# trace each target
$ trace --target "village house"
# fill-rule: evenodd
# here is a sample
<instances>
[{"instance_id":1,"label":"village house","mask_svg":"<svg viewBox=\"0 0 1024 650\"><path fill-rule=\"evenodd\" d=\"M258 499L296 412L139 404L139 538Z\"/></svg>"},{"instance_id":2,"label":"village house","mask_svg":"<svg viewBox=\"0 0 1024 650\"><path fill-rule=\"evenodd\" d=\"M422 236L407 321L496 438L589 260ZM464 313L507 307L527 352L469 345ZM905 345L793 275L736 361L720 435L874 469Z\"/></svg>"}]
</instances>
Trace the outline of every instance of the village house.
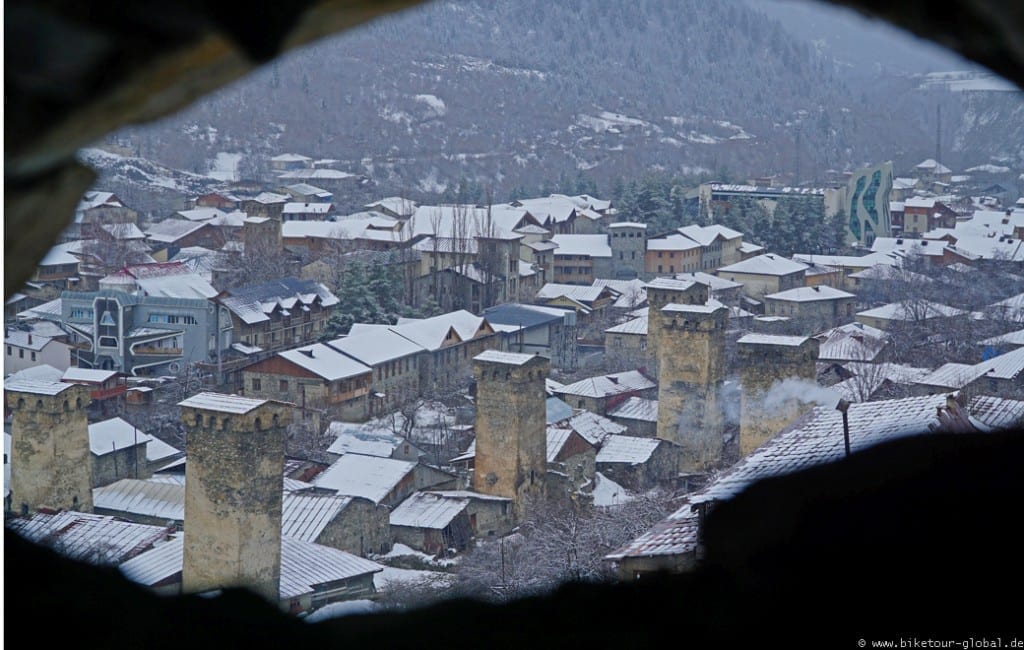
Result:
<instances>
[{"instance_id":1,"label":"village house","mask_svg":"<svg viewBox=\"0 0 1024 650\"><path fill-rule=\"evenodd\" d=\"M378 211L389 215L397 219L408 219L414 214L418 205L413 201L400 197L386 197L372 203L363 206L364 210Z\"/></svg>"},{"instance_id":2,"label":"village house","mask_svg":"<svg viewBox=\"0 0 1024 650\"><path fill-rule=\"evenodd\" d=\"M916 381L913 390L915 395L929 395L959 391L967 396L985 395L1018 399L1024 397L1024 348L1018 348L1006 353L987 359L975 364L947 363Z\"/></svg>"},{"instance_id":3,"label":"village house","mask_svg":"<svg viewBox=\"0 0 1024 650\"><path fill-rule=\"evenodd\" d=\"M605 356L607 363L615 367L631 367L635 368L646 367L650 364L652 356L648 351L647 343L648 327L648 317L644 316L629 320L623 323L604 330L604 340Z\"/></svg>"},{"instance_id":4,"label":"village house","mask_svg":"<svg viewBox=\"0 0 1024 650\"><path fill-rule=\"evenodd\" d=\"M384 328L373 328L333 340L325 343L330 347L371 368L373 372L370 397L370 416L393 411L420 394L420 365L429 354L423 347L390 329Z\"/></svg>"},{"instance_id":5,"label":"village house","mask_svg":"<svg viewBox=\"0 0 1024 650\"><path fill-rule=\"evenodd\" d=\"M258 347L267 352L272 352L316 341L324 332L333 307L339 303L339 299L323 284L313 281L289 277L222 291L214 299L230 314L234 341Z\"/></svg>"},{"instance_id":6,"label":"village house","mask_svg":"<svg viewBox=\"0 0 1024 650\"><path fill-rule=\"evenodd\" d=\"M326 451L333 462L346 454L352 453L407 461L418 462L427 455L423 449L414 444L407 438L399 435L390 430L379 427L370 428L366 425L356 425L338 421L330 423L326 431L326 436L335 438Z\"/></svg>"},{"instance_id":7,"label":"village house","mask_svg":"<svg viewBox=\"0 0 1024 650\"><path fill-rule=\"evenodd\" d=\"M309 612L334 602L373 597L376 592L373 576L385 569L382 565L340 550L286 536L281 536L279 602L281 609L296 615ZM120 565L118 569L128 579L161 595L173 596L182 594L182 579L184 552L184 539L180 534L167 542L155 547Z\"/></svg>"},{"instance_id":8,"label":"village house","mask_svg":"<svg viewBox=\"0 0 1024 650\"><path fill-rule=\"evenodd\" d=\"M327 415L356 421L363 420L370 416L372 373L371 368L322 343L317 343L304 347L281 351L270 357L247 366L241 370L244 395L289 402L304 410L304 417L313 418L311 425L319 430L323 424L313 411L322 411Z\"/></svg>"},{"instance_id":9,"label":"village house","mask_svg":"<svg viewBox=\"0 0 1024 650\"><path fill-rule=\"evenodd\" d=\"M939 228L954 228L957 222L957 213L952 209L934 198L912 197L906 199L903 204L903 235L913 237L919 237L924 233Z\"/></svg>"},{"instance_id":10,"label":"village house","mask_svg":"<svg viewBox=\"0 0 1024 650\"><path fill-rule=\"evenodd\" d=\"M582 286L570 284L546 283L538 292L535 299L536 304L575 310L581 323L598 321L606 315L609 308L619 297L618 292L606 286Z\"/></svg>"},{"instance_id":11,"label":"village house","mask_svg":"<svg viewBox=\"0 0 1024 650\"><path fill-rule=\"evenodd\" d=\"M587 378L555 389L555 393L575 408L582 409L603 415L610 408L632 397L657 398L657 383L639 371L632 370L623 372Z\"/></svg>"},{"instance_id":12,"label":"village house","mask_svg":"<svg viewBox=\"0 0 1024 650\"><path fill-rule=\"evenodd\" d=\"M853 318L853 312L856 295L825 285L806 286L764 295L765 310L767 315L772 316L776 315L802 319L812 319L827 326L835 326Z\"/></svg>"},{"instance_id":13,"label":"village house","mask_svg":"<svg viewBox=\"0 0 1024 650\"><path fill-rule=\"evenodd\" d=\"M369 554L383 554L391 550L393 541L389 524L389 509L362 497L317 493L309 491L285 491L282 510L282 536L341 550L363 557Z\"/></svg>"},{"instance_id":14,"label":"village house","mask_svg":"<svg viewBox=\"0 0 1024 650\"><path fill-rule=\"evenodd\" d=\"M513 529L512 506L512 499L504 497L484 494L466 490L429 490L427 493L447 498L464 499L468 501L466 512L473 535L479 538L490 538L509 534Z\"/></svg>"},{"instance_id":15,"label":"village house","mask_svg":"<svg viewBox=\"0 0 1024 650\"><path fill-rule=\"evenodd\" d=\"M866 362L883 361L891 338L885 331L859 322L854 322L829 329L814 336L819 342L818 361L827 363Z\"/></svg>"},{"instance_id":16,"label":"village house","mask_svg":"<svg viewBox=\"0 0 1024 650\"><path fill-rule=\"evenodd\" d=\"M288 194L296 201L307 203L331 203L334 196L332 192L306 183L297 183L289 185L283 186L280 191Z\"/></svg>"},{"instance_id":17,"label":"village house","mask_svg":"<svg viewBox=\"0 0 1024 650\"><path fill-rule=\"evenodd\" d=\"M504 341L503 349L519 353L538 353L551 359L554 365L564 365L569 347L575 343L566 339L576 313L560 308L516 303L506 303L485 309L482 314L496 331L500 332Z\"/></svg>"},{"instance_id":18,"label":"village house","mask_svg":"<svg viewBox=\"0 0 1024 650\"><path fill-rule=\"evenodd\" d=\"M673 279L699 283L705 285L709 288L709 296L728 306L738 306L742 295L743 283L735 282L721 277L700 271L685 273L677 273Z\"/></svg>"},{"instance_id":19,"label":"village house","mask_svg":"<svg viewBox=\"0 0 1024 650\"><path fill-rule=\"evenodd\" d=\"M141 554L150 549L158 548L172 539L173 530L163 526L154 526L119 520L114 517L70 510L63 510L58 512L42 511L16 517L5 518L5 528L29 541L58 550L62 556L78 561L101 565L116 566Z\"/></svg>"},{"instance_id":20,"label":"village house","mask_svg":"<svg viewBox=\"0 0 1024 650\"><path fill-rule=\"evenodd\" d=\"M288 202L283 206L282 213L282 219L284 222L295 221L323 221L328 220L337 213L335 206L329 202Z\"/></svg>"},{"instance_id":21,"label":"village house","mask_svg":"<svg viewBox=\"0 0 1024 650\"><path fill-rule=\"evenodd\" d=\"M119 417L93 423L88 426L88 431L93 464L93 488L109 484L124 478L148 478L155 468L183 455L180 451L141 430Z\"/></svg>"},{"instance_id":22,"label":"village house","mask_svg":"<svg viewBox=\"0 0 1024 650\"><path fill-rule=\"evenodd\" d=\"M810 278L804 282L808 286L815 284L828 284L835 288L850 291L856 291L861 284L850 277L855 274L877 266L898 266L902 263L903 255L899 253L887 252L878 252L860 256L827 255L807 254L795 254L792 259L797 262L807 265L809 269L815 267L825 267L836 270L836 275L827 275L821 282Z\"/></svg>"},{"instance_id":23,"label":"village house","mask_svg":"<svg viewBox=\"0 0 1024 650\"><path fill-rule=\"evenodd\" d=\"M546 448L548 468L548 488L549 494L557 483L552 481L553 478L560 479L561 488L568 493L590 492L593 488L597 448L595 444L569 426L549 426L547 428L546 438L547 444Z\"/></svg>"},{"instance_id":24,"label":"village house","mask_svg":"<svg viewBox=\"0 0 1024 650\"><path fill-rule=\"evenodd\" d=\"M279 222L282 221L282 216L284 205L290 201L291 197L288 195L271 192L261 192L254 197L242 199L240 206L241 210L251 217L259 217L268 218Z\"/></svg>"},{"instance_id":25,"label":"village house","mask_svg":"<svg viewBox=\"0 0 1024 650\"><path fill-rule=\"evenodd\" d=\"M732 497L754 482L838 460L845 456L844 419L849 423L850 450L857 451L888 440L935 431L969 422L971 431L989 431L1024 424L1024 403L983 396L974 398L965 407L945 394L930 396L850 404L846 415L830 406L819 406L719 475L698 491L689 495L683 505L648 531L605 556L622 580L632 581L661 570L680 571L694 567L700 554L700 534L704 516L715 503Z\"/></svg>"},{"instance_id":26,"label":"village house","mask_svg":"<svg viewBox=\"0 0 1024 650\"><path fill-rule=\"evenodd\" d=\"M654 399L648 399L637 397L632 397L608 410L607 417L613 421L627 427L627 435L656 438L658 401Z\"/></svg>"},{"instance_id":27,"label":"village house","mask_svg":"<svg viewBox=\"0 0 1024 650\"><path fill-rule=\"evenodd\" d=\"M855 316L856 321L880 330L890 330L896 323L907 324L922 324L927 321L931 329L936 329L938 323L947 319L964 316L966 312L946 305L924 300L908 300L903 302L891 303L867 310L857 312Z\"/></svg>"},{"instance_id":28,"label":"village house","mask_svg":"<svg viewBox=\"0 0 1024 650\"><path fill-rule=\"evenodd\" d=\"M27 368L45 364L61 370L67 370L71 365L71 348L67 343L48 337L40 336L29 331L5 327L4 334L5 353L3 366L5 375L14 373Z\"/></svg>"},{"instance_id":29,"label":"village house","mask_svg":"<svg viewBox=\"0 0 1024 650\"><path fill-rule=\"evenodd\" d=\"M394 508L414 492L429 489L454 489L457 478L453 475L421 463L350 453L341 457L315 479L314 483L319 490L330 490L342 496L352 496L366 498L375 504Z\"/></svg>"},{"instance_id":30,"label":"village house","mask_svg":"<svg viewBox=\"0 0 1024 650\"><path fill-rule=\"evenodd\" d=\"M96 236L101 226L115 224L138 224L138 212L127 207L115 193L103 191L88 191L83 196L76 208L74 217L60 237L66 241L92 238Z\"/></svg>"},{"instance_id":31,"label":"village house","mask_svg":"<svg viewBox=\"0 0 1024 650\"><path fill-rule=\"evenodd\" d=\"M470 543L473 533L467 510L469 499L460 497L446 497L435 493L425 492L418 492L411 495L395 508L390 514L391 532L394 541L431 555L444 557L450 554L466 550Z\"/></svg>"},{"instance_id":32,"label":"village house","mask_svg":"<svg viewBox=\"0 0 1024 650\"><path fill-rule=\"evenodd\" d=\"M633 491L641 491L660 485L672 485L679 475L681 451L677 445L663 439L620 435L607 436L596 456L596 469L615 482Z\"/></svg>"},{"instance_id":33,"label":"village house","mask_svg":"<svg viewBox=\"0 0 1024 650\"><path fill-rule=\"evenodd\" d=\"M697 242L681 234L676 233L660 238L652 238L647 241L644 266L645 278L650 279L660 275L693 272L701 269L701 258L702 246Z\"/></svg>"},{"instance_id":34,"label":"village house","mask_svg":"<svg viewBox=\"0 0 1024 650\"><path fill-rule=\"evenodd\" d=\"M612 251L607 234L574 235L554 235L550 240L559 247L553 251L553 266L552 281L558 283L585 285L592 284L595 278L607 278L614 277L612 271Z\"/></svg>"},{"instance_id":35,"label":"village house","mask_svg":"<svg viewBox=\"0 0 1024 650\"><path fill-rule=\"evenodd\" d=\"M282 172L300 169L309 169L313 168L313 158L304 155L293 153L286 153L273 156L269 160L269 166L272 171Z\"/></svg>"},{"instance_id":36,"label":"village house","mask_svg":"<svg viewBox=\"0 0 1024 650\"><path fill-rule=\"evenodd\" d=\"M183 248L198 246L211 249L218 249L225 244L222 232L208 221L192 221L172 218L164 220L151 226L144 231L146 237L145 242L150 248L152 257L158 261L166 261Z\"/></svg>"},{"instance_id":37,"label":"village house","mask_svg":"<svg viewBox=\"0 0 1024 650\"><path fill-rule=\"evenodd\" d=\"M781 256L769 253L719 268L714 274L730 281L743 283L744 287L743 291L745 295L756 300L761 300L767 294L776 293L790 289L805 286L805 272L808 265L788 259Z\"/></svg>"},{"instance_id":38,"label":"village house","mask_svg":"<svg viewBox=\"0 0 1024 650\"><path fill-rule=\"evenodd\" d=\"M238 209L241 199L237 196L229 192L221 192L215 191L186 199L185 204L186 209L208 207L217 208L223 211L233 211Z\"/></svg>"},{"instance_id":39,"label":"village house","mask_svg":"<svg viewBox=\"0 0 1024 650\"><path fill-rule=\"evenodd\" d=\"M425 319L401 318L396 325L365 324L357 323L350 329L349 336L355 336L370 331L387 329L420 346L426 353L417 360L419 372L419 395L442 393L468 384L472 375L471 366L473 356L485 350L499 348L502 343L501 337L486 319L464 310L460 310Z\"/></svg>"}]
</instances>

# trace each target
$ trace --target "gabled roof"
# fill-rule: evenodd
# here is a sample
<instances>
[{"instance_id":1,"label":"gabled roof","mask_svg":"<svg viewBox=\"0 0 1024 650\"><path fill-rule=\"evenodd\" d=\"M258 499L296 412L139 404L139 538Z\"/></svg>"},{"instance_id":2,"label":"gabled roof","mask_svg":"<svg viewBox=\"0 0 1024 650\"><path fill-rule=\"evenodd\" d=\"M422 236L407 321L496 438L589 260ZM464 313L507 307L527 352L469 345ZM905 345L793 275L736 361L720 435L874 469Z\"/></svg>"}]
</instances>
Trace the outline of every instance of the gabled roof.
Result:
<instances>
[{"instance_id":1,"label":"gabled roof","mask_svg":"<svg viewBox=\"0 0 1024 650\"><path fill-rule=\"evenodd\" d=\"M514 326L517 331L520 327L527 328L552 323L560 323L569 311L560 308L514 303L505 303L485 309L483 315L492 326L506 325Z\"/></svg>"},{"instance_id":2,"label":"gabled roof","mask_svg":"<svg viewBox=\"0 0 1024 650\"><path fill-rule=\"evenodd\" d=\"M199 207L188 210L181 210L176 212L175 215L179 216L187 221L196 222L207 221L213 218L226 215L226 213L215 207Z\"/></svg>"},{"instance_id":3,"label":"gabled roof","mask_svg":"<svg viewBox=\"0 0 1024 650\"><path fill-rule=\"evenodd\" d=\"M63 511L55 514L38 512L26 518L18 517L8 519L5 523L6 527L32 542L54 546L60 554L70 558L95 564L117 565L168 539L169 531L163 527L120 521L113 517L73 511Z\"/></svg>"},{"instance_id":4,"label":"gabled roof","mask_svg":"<svg viewBox=\"0 0 1024 650\"><path fill-rule=\"evenodd\" d=\"M335 495L313 494L298 492L285 492L283 497L282 516L282 535L308 542L315 542L323 531L352 501L352 497Z\"/></svg>"},{"instance_id":5,"label":"gabled roof","mask_svg":"<svg viewBox=\"0 0 1024 650\"><path fill-rule=\"evenodd\" d=\"M728 240L742 237L742 233L718 224L703 226L694 224L677 229L678 232L704 246L708 246L718 239Z\"/></svg>"},{"instance_id":6,"label":"gabled roof","mask_svg":"<svg viewBox=\"0 0 1024 650\"><path fill-rule=\"evenodd\" d=\"M172 219L167 219L153 225L145 231L146 236L150 240L162 243L172 243L208 225L207 223L202 221L196 222L186 220Z\"/></svg>"},{"instance_id":7,"label":"gabled roof","mask_svg":"<svg viewBox=\"0 0 1024 650\"><path fill-rule=\"evenodd\" d=\"M605 334L648 335L648 317L643 317L638 317L604 330Z\"/></svg>"},{"instance_id":8,"label":"gabled roof","mask_svg":"<svg viewBox=\"0 0 1024 650\"><path fill-rule=\"evenodd\" d=\"M657 422L658 414L658 400L653 400L636 397L630 397L629 399L613 408L608 411L609 417L650 422Z\"/></svg>"},{"instance_id":9,"label":"gabled roof","mask_svg":"<svg viewBox=\"0 0 1024 650\"><path fill-rule=\"evenodd\" d=\"M473 314L465 310L459 310L424 319L401 319L398 325L388 327L397 333L427 350L433 351L441 348L449 331L453 330L461 341L468 341L474 339L487 322L485 318Z\"/></svg>"},{"instance_id":10,"label":"gabled roof","mask_svg":"<svg viewBox=\"0 0 1024 650\"><path fill-rule=\"evenodd\" d=\"M583 410L569 419L568 423L570 428L580 434L585 440L594 445L600 445L611 435L621 434L627 432L627 427L590 411Z\"/></svg>"},{"instance_id":11,"label":"gabled roof","mask_svg":"<svg viewBox=\"0 0 1024 650\"><path fill-rule=\"evenodd\" d=\"M678 273L673 277L678 280L695 282L709 286L712 292L725 290L742 287L742 283L736 282L717 276L702 272L691 272L687 273Z\"/></svg>"},{"instance_id":12,"label":"gabled roof","mask_svg":"<svg viewBox=\"0 0 1024 650\"><path fill-rule=\"evenodd\" d=\"M600 298L606 291L614 295L614 292L606 287L598 286L589 286L553 283L547 283L537 292L537 299L550 300L561 297L565 297L583 303L592 303Z\"/></svg>"},{"instance_id":13,"label":"gabled roof","mask_svg":"<svg viewBox=\"0 0 1024 650\"><path fill-rule=\"evenodd\" d=\"M54 339L34 334L26 331L14 329L5 329L4 340L5 344L30 350L40 351Z\"/></svg>"},{"instance_id":14,"label":"gabled roof","mask_svg":"<svg viewBox=\"0 0 1024 650\"><path fill-rule=\"evenodd\" d=\"M215 297L218 292L212 285L182 261L133 265L124 267L119 273L134 279L134 283L145 295L158 297L204 299Z\"/></svg>"},{"instance_id":15,"label":"gabled roof","mask_svg":"<svg viewBox=\"0 0 1024 650\"><path fill-rule=\"evenodd\" d=\"M899 303L892 303L868 310L858 312L856 316L860 316L890 320L910 321L962 315L967 312L952 307L929 301L919 300L921 301L906 301Z\"/></svg>"},{"instance_id":16,"label":"gabled roof","mask_svg":"<svg viewBox=\"0 0 1024 650\"><path fill-rule=\"evenodd\" d=\"M285 359L295 365L322 378L327 381L335 381L367 374L372 371L370 367L322 343L315 343L310 345L277 353L278 357Z\"/></svg>"},{"instance_id":17,"label":"gabled roof","mask_svg":"<svg viewBox=\"0 0 1024 650\"><path fill-rule=\"evenodd\" d=\"M647 462L656 449L665 441L655 438L645 438L622 435L610 435L604 441L595 459L598 464L607 463L634 465Z\"/></svg>"},{"instance_id":18,"label":"gabled roof","mask_svg":"<svg viewBox=\"0 0 1024 650\"><path fill-rule=\"evenodd\" d=\"M683 251L696 249L702 247L699 243L681 234L673 234L662 238L650 239L646 242L648 251Z\"/></svg>"},{"instance_id":19,"label":"gabled roof","mask_svg":"<svg viewBox=\"0 0 1024 650\"><path fill-rule=\"evenodd\" d=\"M231 414L245 414L267 403L268 400L251 398L212 392L201 392L178 403L178 407L185 407Z\"/></svg>"},{"instance_id":20,"label":"gabled roof","mask_svg":"<svg viewBox=\"0 0 1024 650\"><path fill-rule=\"evenodd\" d=\"M104 421L93 423L88 426L90 449L92 454L100 456L140 444L146 444L155 439L118 416Z\"/></svg>"},{"instance_id":21,"label":"gabled roof","mask_svg":"<svg viewBox=\"0 0 1024 650\"><path fill-rule=\"evenodd\" d=\"M378 428L370 429L364 426L359 426L344 422L334 421L328 426L327 435L334 436L335 440L327 450L329 454L342 455L351 453L386 458L390 458L395 449L408 441L404 438L386 429Z\"/></svg>"},{"instance_id":22,"label":"gabled roof","mask_svg":"<svg viewBox=\"0 0 1024 650\"><path fill-rule=\"evenodd\" d=\"M417 354L424 351L423 347L404 337L387 327L356 333L327 342L327 345L371 367L397 359Z\"/></svg>"},{"instance_id":23,"label":"gabled roof","mask_svg":"<svg viewBox=\"0 0 1024 650\"><path fill-rule=\"evenodd\" d=\"M535 221L529 218L526 209L504 206L491 206L490 210L472 205L444 205L440 206L417 206L405 229L410 239L426 235L460 239L465 238L482 237L502 239L520 239L524 236L514 231L521 226Z\"/></svg>"},{"instance_id":24,"label":"gabled roof","mask_svg":"<svg viewBox=\"0 0 1024 650\"><path fill-rule=\"evenodd\" d=\"M228 290L222 294L219 301L245 323L251 324L270 320L270 315L275 311L308 310L308 306L318 302L323 307L330 307L339 303L339 299L324 285L314 280L306 280L290 277Z\"/></svg>"},{"instance_id":25,"label":"gabled roof","mask_svg":"<svg viewBox=\"0 0 1024 650\"><path fill-rule=\"evenodd\" d=\"M355 496L366 498L378 504L396 487L403 478L415 469L417 463L413 462L382 458L357 454L345 454L314 480L316 487L333 490L342 495Z\"/></svg>"},{"instance_id":26,"label":"gabled roof","mask_svg":"<svg viewBox=\"0 0 1024 650\"><path fill-rule=\"evenodd\" d=\"M393 510L390 515L390 525L397 526L442 530L452 523L455 518L464 511L470 502L469 498L447 497L425 492L417 492L411 495Z\"/></svg>"},{"instance_id":27,"label":"gabled roof","mask_svg":"<svg viewBox=\"0 0 1024 650\"><path fill-rule=\"evenodd\" d=\"M807 265L773 254L769 253L750 258L718 269L718 273L737 273L761 275L779 276L802 272L807 269Z\"/></svg>"},{"instance_id":28,"label":"gabled roof","mask_svg":"<svg viewBox=\"0 0 1024 650\"><path fill-rule=\"evenodd\" d=\"M855 294L850 293L825 285L818 285L811 287L799 287L775 293L764 295L765 300L775 300L793 302L810 302L856 298Z\"/></svg>"},{"instance_id":29,"label":"gabled roof","mask_svg":"<svg viewBox=\"0 0 1024 650\"><path fill-rule=\"evenodd\" d=\"M588 256L594 258L611 258L612 254L607 235L601 234L588 234L572 235L565 234L552 236L551 241L558 245L555 256L573 255L578 256Z\"/></svg>"},{"instance_id":30,"label":"gabled roof","mask_svg":"<svg viewBox=\"0 0 1024 650\"><path fill-rule=\"evenodd\" d=\"M7 380L4 382L3 389L8 392L17 392L37 395L52 396L57 395L70 388L75 384L63 382L55 382L36 379L20 379L18 380Z\"/></svg>"},{"instance_id":31,"label":"gabled roof","mask_svg":"<svg viewBox=\"0 0 1024 650\"><path fill-rule=\"evenodd\" d=\"M95 508L121 513L156 518L165 521L183 522L185 518L185 489L184 482L157 481L126 478L104 486L93 489L93 502Z\"/></svg>"},{"instance_id":32,"label":"gabled roof","mask_svg":"<svg viewBox=\"0 0 1024 650\"><path fill-rule=\"evenodd\" d=\"M311 203L305 202L287 202L283 208L283 213L288 214L320 214L325 215L332 211L334 207L332 203L326 202Z\"/></svg>"},{"instance_id":33,"label":"gabled roof","mask_svg":"<svg viewBox=\"0 0 1024 650\"><path fill-rule=\"evenodd\" d=\"M599 398L629 392L655 388L657 384L640 372L635 370L587 378L555 389L557 394Z\"/></svg>"}]
</instances>

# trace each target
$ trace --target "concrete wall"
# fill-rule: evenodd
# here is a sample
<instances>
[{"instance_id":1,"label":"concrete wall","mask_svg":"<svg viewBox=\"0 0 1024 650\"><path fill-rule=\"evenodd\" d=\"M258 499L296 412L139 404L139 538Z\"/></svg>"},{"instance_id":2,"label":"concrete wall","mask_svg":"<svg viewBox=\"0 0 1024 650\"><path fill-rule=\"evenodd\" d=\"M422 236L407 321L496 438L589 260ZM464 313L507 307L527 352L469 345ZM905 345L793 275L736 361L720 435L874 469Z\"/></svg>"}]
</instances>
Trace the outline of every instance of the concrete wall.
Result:
<instances>
[{"instance_id":1,"label":"concrete wall","mask_svg":"<svg viewBox=\"0 0 1024 650\"><path fill-rule=\"evenodd\" d=\"M88 388L84 386L71 386L53 396L11 391L6 392L6 406L12 409L10 464L10 506L16 513L27 509L31 513L41 507L92 512L92 468L86 410L90 401Z\"/></svg>"},{"instance_id":2,"label":"concrete wall","mask_svg":"<svg viewBox=\"0 0 1024 650\"><path fill-rule=\"evenodd\" d=\"M52 340L40 350L36 351L5 343L5 352L3 368L4 375L8 375L26 368L47 364L63 371L68 369L71 365L71 348L66 343Z\"/></svg>"}]
</instances>

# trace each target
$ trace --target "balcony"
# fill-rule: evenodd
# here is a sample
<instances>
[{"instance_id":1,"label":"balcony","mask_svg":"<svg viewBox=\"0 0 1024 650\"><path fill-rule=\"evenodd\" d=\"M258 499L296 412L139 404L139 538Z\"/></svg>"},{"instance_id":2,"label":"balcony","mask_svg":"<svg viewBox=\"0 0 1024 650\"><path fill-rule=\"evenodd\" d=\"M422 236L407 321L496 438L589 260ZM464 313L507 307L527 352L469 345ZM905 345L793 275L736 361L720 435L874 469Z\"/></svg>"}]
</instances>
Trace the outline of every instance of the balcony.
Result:
<instances>
[{"instance_id":1,"label":"balcony","mask_svg":"<svg viewBox=\"0 0 1024 650\"><path fill-rule=\"evenodd\" d=\"M134 346L131 350L133 356L147 355L148 356L165 356L174 357L182 355L182 349L180 348L145 346Z\"/></svg>"}]
</instances>

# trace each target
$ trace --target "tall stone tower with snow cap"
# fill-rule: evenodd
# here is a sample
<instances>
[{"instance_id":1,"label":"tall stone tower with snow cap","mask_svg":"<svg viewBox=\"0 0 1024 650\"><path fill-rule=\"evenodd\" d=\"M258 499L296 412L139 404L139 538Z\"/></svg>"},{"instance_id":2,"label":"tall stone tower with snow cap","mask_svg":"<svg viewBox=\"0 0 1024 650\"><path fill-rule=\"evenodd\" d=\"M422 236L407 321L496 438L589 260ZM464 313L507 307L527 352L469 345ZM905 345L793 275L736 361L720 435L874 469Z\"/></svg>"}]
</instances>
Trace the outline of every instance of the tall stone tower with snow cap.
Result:
<instances>
[{"instance_id":1,"label":"tall stone tower with snow cap","mask_svg":"<svg viewBox=\"0 0 1024 650\"><path fill-rule=\"evenodd\" d=\"M244 587L264 596L273 603L279 602L285 429L291 414L284 403L209 392L203 392L180 402L181 416L187 427L186 458L184 549L182 584L184 593L193 593L229 587Z\"/></svg>"},{"instance_id":2,"label":"tall stone tower with snow cap","mask_svg":"<svg viewBox=\"0 0 1024 650\"><path fill-rule=\"evenodd\" d=\"M7 509L16 513L30 514L41 508L48 508L92 512L92 466L86 409L90 401L89 390L86 386L67 383L25 379L7 382L4 386L7 407L13 410L11 432L9 503Z\"/></svg>"},{"instance_id":3,"label":"tall stone tower with snow cap","mask_svg":"<svg viewBox=\"0 0 1024 650\"><path fill-rule=\"evenodd\" d=\"M651 376L658 377L660 372L660 359L659 350L662 346L662 340L665 330L663 323L665 317L662 309L670 304L704 305L709 299L709 286L690 280L678 280L670 278L656 278L645 285L648 303L648 321L647 354L652 363L647 370Z\"/></svg>"},{"instance_id":4,"label":"tall stone tower with snow cap","mask_svg":"<svg viewBox=\"0 0 1024 650\"><path fill-rule=\"evenodd\" d=\"M659 309L657 321L649 321L649 333L652 324L657 323L659 378L657 437L680 445L683 449L683 471L696 473L704 472L721 460L725 425L722 392L726 370L725 335L729 310L720 304L682 304L670 303ZM652 304L651 314L656 312Z\"/></svg>"},{"instance_id":5,"label":"tall stone tower with snow cap","mask_svg":"<svg viewBox=\"0 0 1024 650\"><path fill-rule=\"evenodd\" d=\"M808 398L817 393L816 370L819 344L818 340L810 337L748 334L736 341L741 369L741 389L739 449L741 456L746 456L809 410L814 404Z\"/></svg>"},{"instance_id":6,"label":"tall stone tower with snow cap","mask_svg":"<svg viewBox=\"0 0 1024 650\"><path fill-rule=\"evenodd\" d=\"M476 385L476 450L473 489L480 493L511 498L518 518L523 519L528 499L544 497L547 467L546 436L546 403L545 380L549 373L549 360L542 356L488 350L474 357L473 362Z\"/></svg>"}]
</instances>

